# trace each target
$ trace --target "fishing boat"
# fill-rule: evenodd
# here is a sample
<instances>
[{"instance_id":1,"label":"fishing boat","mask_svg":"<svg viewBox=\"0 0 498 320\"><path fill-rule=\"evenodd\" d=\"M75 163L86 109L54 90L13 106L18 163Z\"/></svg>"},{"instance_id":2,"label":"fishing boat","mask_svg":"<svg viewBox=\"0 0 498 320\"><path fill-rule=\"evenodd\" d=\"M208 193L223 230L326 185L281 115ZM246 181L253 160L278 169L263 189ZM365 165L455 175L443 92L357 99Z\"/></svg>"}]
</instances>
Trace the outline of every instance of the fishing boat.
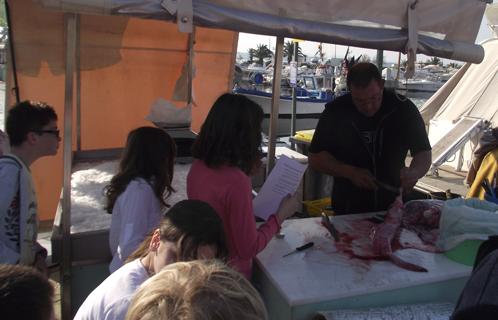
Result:
<instances>
[{"instance_id":1,"label":"fishing boat","mask_svg":"<svg viewBox=\"0 0 498 320\"><path fill-rule=\"evenodd\" d=\"M319 118L324 109L325 104L333 100L334 96L331 88L331 84L333 80L332 76L321 75L319 76L301 76L299 82L301 86L296 88L296 92L295 131L310 129L315 129ZM292 135L291 130L292 112L292 91L287 79L282 79L282 91L284 93L280 96L278 126L277 136L285 136ZM238 94L241 94L260 105L263 109L265 116L262 127L263 133L268 134L269 130L269 120L271 112L271 105L272 95L271 91L264 91L254 88L235 87L233 91Z\"/></svg>"},{"instance_id":2,"label":"fishing boat","mask_svg":"<svg viewBox=\"0 0 498 320\"><path fill-rule=\"evenodd\" d=\"M437 81L429 79L406 79L402 81L398 81L395 89L397 93L407 96L415 98L428 98L438 90L441 88L444 83L440 81Z\"/></svg>"}]
</instances>

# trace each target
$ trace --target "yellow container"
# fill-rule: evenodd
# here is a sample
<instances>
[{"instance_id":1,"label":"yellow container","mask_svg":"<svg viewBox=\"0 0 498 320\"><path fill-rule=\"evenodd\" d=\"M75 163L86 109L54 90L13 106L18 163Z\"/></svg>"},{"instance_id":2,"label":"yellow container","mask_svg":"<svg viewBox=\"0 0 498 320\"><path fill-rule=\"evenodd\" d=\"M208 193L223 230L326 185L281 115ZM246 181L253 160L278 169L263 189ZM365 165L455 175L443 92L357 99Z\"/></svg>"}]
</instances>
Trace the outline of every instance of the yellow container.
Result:
<instances>
[{"instance_id":1,"label":"yellow container","mask_svg":"<svg viewBox=\"0 0 498 320\"><path fill-rule=\"evenodd\" d=\"M309 130L305 130L297 131L295 135L294 134L294 139L305 142L311 142L312 139L314 134L315 129L311 129Z\"/></svg>"},{"instance_id":2,"label":"yellow container","mask_svg":"<svg viewBox=\"0 0 498 320\"><path fill-rule=\"evenodd\" d=\"M329 215L329 216L334 215L334 212L329 208L331 204L331 198L329 197L328 197L320 199L303 201L304 206L308 215L316 217L320 216L322 211Z\"/></svg>"}]
</instances>

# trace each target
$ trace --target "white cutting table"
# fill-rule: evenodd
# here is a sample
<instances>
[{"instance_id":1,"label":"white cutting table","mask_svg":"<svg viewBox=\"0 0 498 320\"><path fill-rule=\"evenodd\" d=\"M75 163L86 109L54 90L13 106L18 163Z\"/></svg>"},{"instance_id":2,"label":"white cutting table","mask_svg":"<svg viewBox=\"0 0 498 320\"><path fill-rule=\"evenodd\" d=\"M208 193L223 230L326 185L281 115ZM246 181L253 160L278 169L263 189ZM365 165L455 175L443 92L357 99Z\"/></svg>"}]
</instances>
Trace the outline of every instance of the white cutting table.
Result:
<instances>
[{"instance_id":1,"label":"white cutting table","mask_svg":"<svg viewBox=\"0 0 498 320\"><path fill-rule=\"evenodd\" d=\"M427 269L428 273L421 273L405 270L387 261L364 261L350 257L337 251L327 230L321 226L319 217L284 221L282 230L285 235L283 239L274 238L256 258L254 277L254 283L261 293L267 307L270 320L286 319L310 319L320 310L373 307L382 307L391 305L436 302L455 302L471 272L471 268L449 260L444 255L424 252L412 249L397 251L398 255L413 263L419 264ZM347 227L349 221L370 216L373 214L335 216L333 222L340 231ZM316 244L311 248L284 258L281 256L310 241Z\"/></svg>"}]
</instances>

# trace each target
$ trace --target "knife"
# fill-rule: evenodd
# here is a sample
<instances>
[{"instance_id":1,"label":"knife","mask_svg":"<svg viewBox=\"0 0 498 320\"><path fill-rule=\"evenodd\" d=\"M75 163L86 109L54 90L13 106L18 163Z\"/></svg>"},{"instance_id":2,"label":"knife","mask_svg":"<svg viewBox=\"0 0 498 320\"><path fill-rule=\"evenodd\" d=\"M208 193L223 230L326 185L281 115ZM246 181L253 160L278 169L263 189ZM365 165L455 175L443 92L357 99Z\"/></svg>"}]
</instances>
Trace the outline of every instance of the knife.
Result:
<instances>
[{"instance_id":1,"label":"knife","mask_svg":"<svg viewBox=\"0 0 498 320\"><path fill-rule=\"evenodd\" d=\"M314 242L309 242L305 244L284 255L281 257L285 257L290 255L294 253L296 253L307 249L313 246L314 244Z\"/></svg>"},{"instance_id":2,"label":"knife","mask_svg":"<svg viewBox=\"0 0 498 320\"><path fill-rule=\"evenodd\" d=\"M378 186L386 190L394 193L399 194L400 190L400 189L389 184L383 182L377 179L374 179L374 181L377 185Z\"/></svg>"},{"instance_id":3,"label":"knife","mask_svg":"<svg viewBox=\"0 0 498 320\"><path fill-rule=\"evenodd\" d=\"M339 233L332 223L327 215L322 211L321 216L322 214L322 224L330 233L336 242L337 242L340 240L339 235Z\"/></svg>"}]
</instances>

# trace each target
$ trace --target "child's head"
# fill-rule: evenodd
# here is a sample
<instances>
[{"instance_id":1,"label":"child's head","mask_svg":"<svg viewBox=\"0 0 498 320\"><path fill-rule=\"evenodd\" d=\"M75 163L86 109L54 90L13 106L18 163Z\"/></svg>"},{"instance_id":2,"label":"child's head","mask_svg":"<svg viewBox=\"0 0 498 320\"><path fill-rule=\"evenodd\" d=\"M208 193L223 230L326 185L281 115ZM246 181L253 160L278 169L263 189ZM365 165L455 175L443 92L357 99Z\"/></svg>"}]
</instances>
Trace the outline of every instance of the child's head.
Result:
<instances>
[{"instance_id":1,"label":"child's head","mask_svg":"<svg viewBox=\"0 0 498 320\"><path fill-rule=\"evenodd\" d=\"M145 282L140 288L131 302L126 318L128 320L164 319L191 320L263 320L267 319L266 309L258 293L244 276L220 262L203 260L180 262L167 266L159 273Z\"/></svg>"},{"instance_id":2,"label":"child's head","mask_svg":"<svg viewBox=\"0 0 498 320\"><path fill-rule=\"evenodd\" d=\"M45 131L52 122L56 124L57 118L56 113L52 107L42 102L24 101L17 104L9 110L6 123L6 131L9 137L11 146L19 146L27 140L29 133L34 133L39 135L52 133L58 137L58 133Z\"/></svg>"},{"instance_id":3,"label":"child's head","mask_svg":"<svg viewBox=\"0 0 498 320\"><path fill-rule=\"evenodd\" d=\"M217 167L221 165L228 165L238 167L247 174L250 174L258 163L261 157L260 144L261 146L261 125L264 115L262 108L257 104L246 97L242 95L232 94L227 93L220 96L216 101L209 112L203 124L199 135L193 146L193 156L202 160L208 167Z\"/></svg>"},{"instance_id":4,"label":"child's head","mask_svg":"<svg viewBox=\"0 0 498 320\"><path fill-rule=\"evenodd\" d=\"M213 208L208 204L202 201L196 200L183 200L174 205L166 214L161 221L159 226L150 236L145 239L137 250L126 261L130 261L140 257L146 257L148 267L152 268L151 273L157 273L166 265L179 261L186 261L198 259L212 259L216 258L224 260L227 256L227 250L223 228L223 223Z\"/></svg>"},{"instance_id":5,"label":"child's head","mask_svg":"<svg viewBox=\"0 0 498 320\"><path fill-rule=\"evenodd\" d=\"M45 276L35 269L30 267L18 265L4 265L0 264L0 307L2 319L37 320L47 320L54 319L53 306L53 301L54 289Z\"/></svg>"},{"instance_id":6,"label":"child's head","mask_svg":"<svg viewBox=\"0 0 498 320\"><path fill-rule=\"evenodd\" d=\"M106 208L107 212L112 213L112 209L117 198L126 188L129 182L134 179L139 177L144 179L150 183L158 200L164 205L167 206L164 200L164 192L167 198L174 190L171 184L173 178L174 160L176 153L176 145L172 138L162 129L151 127L141 127L133 130L129 133L124 151L120 162L119 171L112 179L105 192L108 200Z\"/></svg>"}]
</instances>

